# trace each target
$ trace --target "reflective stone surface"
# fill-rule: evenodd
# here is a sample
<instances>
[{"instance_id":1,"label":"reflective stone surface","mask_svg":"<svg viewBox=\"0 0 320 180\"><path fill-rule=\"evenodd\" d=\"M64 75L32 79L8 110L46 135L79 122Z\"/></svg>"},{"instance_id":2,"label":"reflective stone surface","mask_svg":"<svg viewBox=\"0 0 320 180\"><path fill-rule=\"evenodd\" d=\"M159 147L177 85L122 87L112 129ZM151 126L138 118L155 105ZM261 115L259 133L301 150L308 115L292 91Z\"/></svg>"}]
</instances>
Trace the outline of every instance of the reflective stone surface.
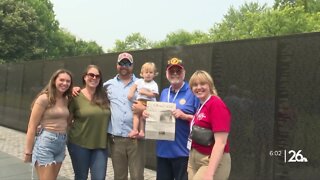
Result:
<instances>
[{"instance_id":1,"label":"reflective stone surface","mask_svg":"<svg viewBox=\"0 0 320 180\"><path fill-rule=\"evenodd\" d=\"M141 65L147 61L154 61L158 68L159 74L156 78L160 91L164 88L169 86L165 73L168 58L177 57L183 59L187 73L186 80L188 80L194 71L200 69L206 70L212 74L218 92L232 112L232 126L230 135L232 164L230 179L235 180L241 179L245 180L286 179L320 179L320 143L319 138L320 120L320 33L312 33L291 36L206 44L190 46L181 46L132 52L134 59L134 73L139 77ZM65 68L71 70L74 76L75 86L81 86L81 78L84 68L89 64L96 64L101 68L104 81L114 77L116 73L116 62L118 53L111 53L98 56L67 58L55 61L39 61L15 64L0 65L0 125L5 126L22 131L26 131L30 110L30 105L34 97L45 85L53 72L60 68ZM156 168L155 141L146 140L146 166L152 168Z\"/></svg>"},{"instance_id":2,"label":"reflective stone surface","mask_svg":"<svg viewBox=\"0 0 320 180\"><path fill-rule=\"evenodd\" d=\"M272 179L273 170L272 167L273 160L267 152L273 149L274 117L276 69L276 42L272 40L266 40L264 41L241 41L233 43L227 43L214 46L213 57L214 65L212 69L218 91L229 108L232 114L232 126L230 136L232 163L232 173L230 179L239 179L239 177L246 179Z\"/></svg>"},{"instance_id":3,"label":"reflective stone surface","mask_svg":"<svg viewBox=\"0 0 320 180\"><path fill-rule=\"evenodd\" d=\"M286 39L280 39L278 46L278 64L276 102L275 134L274 135L275 144L274 149L286 150L286 158L282 157L275 159L274 168L275 170L274 175L275 179L319 179L320 175L319 169L320 165L320 143L319 138L320 120L319 112L320 102L320 48L320 36L307 36L303 37L293 37Z\"/></svg>"}]
</instances>

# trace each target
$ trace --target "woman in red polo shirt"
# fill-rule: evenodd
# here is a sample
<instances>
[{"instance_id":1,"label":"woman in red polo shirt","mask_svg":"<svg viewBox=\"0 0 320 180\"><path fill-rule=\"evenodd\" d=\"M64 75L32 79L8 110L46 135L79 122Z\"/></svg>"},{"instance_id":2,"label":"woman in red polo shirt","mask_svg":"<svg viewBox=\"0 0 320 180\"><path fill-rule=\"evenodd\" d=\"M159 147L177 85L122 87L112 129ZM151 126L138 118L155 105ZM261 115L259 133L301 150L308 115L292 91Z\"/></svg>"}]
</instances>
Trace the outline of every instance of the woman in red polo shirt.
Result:
<instances>
[{"instance_id":1,"label":"woman in red polo shirt","mask_svg":"<svg viewBox=\"0 0 320 180\"><path fill-rule=\"evenodd\" d=\"M206 71L198 70L191 77L189 83L193 93L200 99L201 104L191 123L190 129L193 131L189 143L190 150L188 166L188 180L214 180L223 180L228 179L231 168L231 158L229 152L229 146L228 135L230 131L231 117L229 109L217 94L212 78ZM209 142L203 142L201 136L205 132L211 134L212 131L213 141ZM196 139L196 129L198 126L198 137Z\"/></svg>"}]
</instances>

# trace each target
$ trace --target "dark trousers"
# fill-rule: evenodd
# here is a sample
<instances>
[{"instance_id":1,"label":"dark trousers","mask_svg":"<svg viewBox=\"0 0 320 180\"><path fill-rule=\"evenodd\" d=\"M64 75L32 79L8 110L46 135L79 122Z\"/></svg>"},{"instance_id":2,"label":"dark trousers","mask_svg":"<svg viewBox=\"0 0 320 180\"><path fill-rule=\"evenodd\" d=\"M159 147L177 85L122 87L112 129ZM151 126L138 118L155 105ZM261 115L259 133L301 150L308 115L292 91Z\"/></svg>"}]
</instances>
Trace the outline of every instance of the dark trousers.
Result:
<instances>
[{"instance_id":1,"label":"dark trousers","mask_svg":"<svg viewBox=\"0 0 320 180\"><path fill-rule=\"evenodd\" d=\"M187 171L188 157L169 158L165 158L157 157L157 180L187 180L188 178Z\"/></svg>"}]
</instances>

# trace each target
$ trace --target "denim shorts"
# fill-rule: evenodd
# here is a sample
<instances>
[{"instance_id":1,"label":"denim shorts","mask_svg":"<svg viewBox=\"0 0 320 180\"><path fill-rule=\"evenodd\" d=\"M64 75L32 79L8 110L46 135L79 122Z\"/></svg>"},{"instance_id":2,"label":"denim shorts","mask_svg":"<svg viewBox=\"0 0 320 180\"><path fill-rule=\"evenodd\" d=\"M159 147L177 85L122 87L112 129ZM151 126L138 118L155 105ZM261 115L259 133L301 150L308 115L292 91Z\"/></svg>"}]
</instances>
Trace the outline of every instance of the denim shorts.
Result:
<instances>
[{"instance_id":1,"label":"denim shorts","mask_svg":"<svg viewBox=\"0 0 320 180\"><path fill-rule=\"evenodd\" d=\"M45 166L58 163L62 163L65 157L65 151L66 147L67 135L64 133L59 133L51 132L43 129L39 131L38 136L36 136L35 144L34 145L32 159L32 165L34 166L36 162L40 166Z\"/></svg>"}]
</instances>

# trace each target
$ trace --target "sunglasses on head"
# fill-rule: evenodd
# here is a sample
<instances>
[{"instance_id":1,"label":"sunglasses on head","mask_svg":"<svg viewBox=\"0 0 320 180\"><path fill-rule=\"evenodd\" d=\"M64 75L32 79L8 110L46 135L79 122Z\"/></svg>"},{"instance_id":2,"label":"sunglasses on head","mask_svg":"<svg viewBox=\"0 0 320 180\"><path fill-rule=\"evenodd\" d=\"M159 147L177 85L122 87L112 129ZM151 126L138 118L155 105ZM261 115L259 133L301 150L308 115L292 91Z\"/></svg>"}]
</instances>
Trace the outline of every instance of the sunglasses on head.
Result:
<instances>
[{"instance_id":1,"label":"sunglasses on head","mask_svg":"<svg viewBox=\"0 0 320 180\"><path fill-rule=\"evenodd\" d=\"M121 61L117 64L120 66L125 67L129 67L133 64L131 62L127 61Z\"/></svg>"},{"instance_id":2,"label":"sunglasses on head","mask_svg":"<svg viewBox=\"0 0 320 180\"><path fill-rule=\"evenodd\" d=\"M91 78L96 78L96 79L100 78L100 75L98 74L90 73L85 74Z\"/></svg>"}]
</instances>

